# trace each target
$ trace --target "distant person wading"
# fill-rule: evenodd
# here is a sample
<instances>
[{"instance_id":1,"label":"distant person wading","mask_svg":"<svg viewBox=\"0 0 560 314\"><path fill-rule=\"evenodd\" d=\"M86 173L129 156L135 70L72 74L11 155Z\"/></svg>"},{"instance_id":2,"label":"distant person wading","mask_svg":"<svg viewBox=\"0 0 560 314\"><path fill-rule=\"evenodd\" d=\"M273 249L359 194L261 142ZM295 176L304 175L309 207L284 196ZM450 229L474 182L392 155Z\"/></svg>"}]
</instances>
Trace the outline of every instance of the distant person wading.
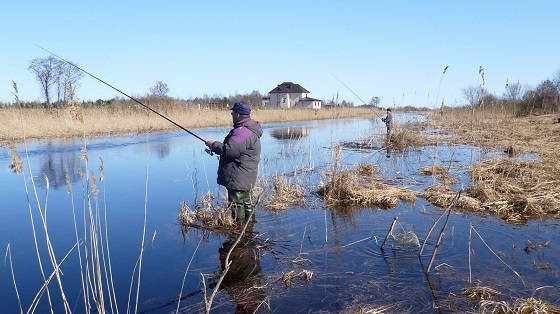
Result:
<instances>
[{"instance_id":1,"label":"distant person wading","mask_svg":"<svg viewBox=\"0 0 560 314\"><path fill-rule=\"evenodd\" d=\"M385 118L382 118L382 121L386 124L387 132L388 137L391 133L391 132L393 125L393 120L390 108L387 108L387 114Z\"/></svg>"},{"instance_id":2,"label":"distant person wading","mask_svg":"<svg viewBox=\"0 0 560 314\"><path fill-rule=\"evenodd\" d=\"M206 145L213 152L220 156L218 171L217 183L225 187L228 192L228 202L232 212L232 216L238 221L242 222L250 216L253 206L251 201L250 192L256 181L261 149L260 138L262 134L262 130L259 123L250 118L251 107L246 102L239 102L234 104L231 110L232 119L234 127L225 138L223 143L216 141L206 141Z\"/></svg>"}]
</instances>

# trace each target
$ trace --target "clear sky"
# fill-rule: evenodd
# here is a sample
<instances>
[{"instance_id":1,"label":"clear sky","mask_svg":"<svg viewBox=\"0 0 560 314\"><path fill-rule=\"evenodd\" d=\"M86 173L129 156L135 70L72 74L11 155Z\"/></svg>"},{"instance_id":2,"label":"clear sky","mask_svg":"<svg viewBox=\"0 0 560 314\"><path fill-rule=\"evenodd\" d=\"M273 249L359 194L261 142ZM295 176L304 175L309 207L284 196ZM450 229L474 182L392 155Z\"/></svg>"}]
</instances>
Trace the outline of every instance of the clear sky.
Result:
<instances>
[{"instance_id":1,"label":"clear sky","mask_svg":"<svg viewBox=\"0 0 560 314\"><path fill-rule=\"evenodd\" d=\"M487 90L501 95L507 79L534 86L560 69L560 1L244 1L3 1L0 13L0 101L11 102L12 79L18 83L21 98L25 100L41 100L39 85L27 68L32 58L48 56L32 44L38 44L84 67L125 91L135 95L144 95L157 80L167 82L171 96L184 98L205 95L227 95L255 90L265 93L284 81L296 82L309 90L313 98L330 99L339 92L340 98L360 103L334 76L346 83L366 102L373 96L381 96L383 105L421 105L434 106L440 80L439 103L443 97L448 105L463 104L462 88L480 84L479 65L485 68ZM78 98L83 100L114 97L117 93L89 78L84 78L77 92ZM449 69L442 80L442 69L448 65Z\"/></svg>"}]
</instances>

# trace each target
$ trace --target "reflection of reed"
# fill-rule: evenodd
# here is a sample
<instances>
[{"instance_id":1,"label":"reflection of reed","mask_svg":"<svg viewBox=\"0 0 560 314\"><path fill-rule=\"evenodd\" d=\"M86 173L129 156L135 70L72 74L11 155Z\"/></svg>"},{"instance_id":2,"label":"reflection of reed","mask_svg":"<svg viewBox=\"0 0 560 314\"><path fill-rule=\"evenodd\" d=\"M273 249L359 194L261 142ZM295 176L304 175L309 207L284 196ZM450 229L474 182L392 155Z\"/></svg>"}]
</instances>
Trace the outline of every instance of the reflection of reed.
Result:
<instances>
[{"instance_id":1,"label":"reflection of reed","mask_svg":"<svg viewBox=\"0 0 560 314\"><path fill-rule=\"evenodd\" d=\"M305 127L289 127L291 128L287 128L275 129L271 131L271 135L275 138L280 140L293 139L299 139L308 135L309 133L309 128Z\"/></svg>"},{"instance_id":2,"label":"reflection of reed","mask_svg":"<svg viewBox=\"0 0 560 314\"><path fill-rule=\"evenodd\" d=\"M66 185L66 174L68 174L69 181L73 183L80 180L79 170L80 164L80 155L75 152L68 152L66 153L62 153L48 154L43 160L40 169L40 176L42 179L45 175L48 178L50 186L58 189ZM39 180L36 182L38 186L45 186L45 180Z\"/></svg>"},{"instance_id":3,"label":"reflection of reed","mask_svg":"<svg viewBox=\"0 0 560 314\"><path fill-rule=\"evenodd\" d=\"M162 143L156 143L151 145L152 150L155 152L160 159L163 159L169 155L170 151L170 147L169 143L165 142L160 142Z\"/></svg>"}]
</instances>

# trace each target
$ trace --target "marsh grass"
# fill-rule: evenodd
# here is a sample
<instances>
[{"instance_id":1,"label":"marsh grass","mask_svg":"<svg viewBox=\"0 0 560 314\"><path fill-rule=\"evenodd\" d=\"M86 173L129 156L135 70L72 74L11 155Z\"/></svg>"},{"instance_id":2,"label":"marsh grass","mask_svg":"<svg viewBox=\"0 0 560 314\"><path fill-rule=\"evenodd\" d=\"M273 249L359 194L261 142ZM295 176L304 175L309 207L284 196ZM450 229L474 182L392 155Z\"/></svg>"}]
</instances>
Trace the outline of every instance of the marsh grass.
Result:
<instances>
[{"instance_id":1,"label":"marsh grass","mask_svg":"<svg viewBox=\"0 0 560 314\"><path fill-rule=\"evenodd\" d=\"M286 176L286 175L273 176L271 191L271 197L265 203L264 208L273 211L280 211L289 209L296 205L302 205L305 201L305 194L303 186L296 182L290 182Z\"/></svg>"},{"instance_id":2,"label":"marsh grass","mask_svg":"<svg viewBox=\"0 0 560 314\"><path fill-rule=\"evenodd\" d=\"M468 110L460 108L447 110L445 115L431 114L430 120L440 133L444 132L450 136L442 137L442 141L451 143L466 144L493 149L504 152L509 158L482 161L472 164L470 170L472 184L465 192L457 208L463 210L499 216L510 223L521 224L532 218L545 217L560 217L560 152L557 147L560 143L560 124L554 123L555 115L517 117L511 112L496 110ZM444 187L436 186L418 194L437 206L446 207L454 192L448 190ZM538 153L538 161L524 161L516 156L526 153ZM417 124L417 128L428 128L429 124Z\"/></svg>"},{"instance_id":3,"label":"marsh grass","mask_svg":"<svg viewBox=\"0 0 560 314\"><path fill-rule=\"evenodd\" d=\"M482 202L481 206L486 211L502 217L510 222L521 223L531 218L542 217L560 217L560 167L557 162L538 161L526 162L509 159L483 161L473 166L471 172L473 183L467 192Z\"/></svg>"},{"instance_id":4,"label":"marsh grass","mask_svg":"<svg viewBox=\"0 0 560 314\"><path fill-rule=\"evenodd\" d=\"M302 270L298 272L294 271L290 271L282 274L282 276L281 280L283 285L287 287L292 287L294 278L295 279L299 279L305 282L309 282L312 280L314 273L315 272L311 271L303 269L304 270Z\"/></svg>"},{"instance_id":5,"label":"marsh grass","mask_svg":"<svg viewBox=\"0 0 560 314\"><path fill-rule=\"evenodd\" d=\"M384 183L376 176L377 170L374 166L365 164L360 164L354 168L347 170L334 171L326 174L330 179L327 183L320 184L317 194L322 197L324 201L327 205L340 208L357 207L378 207L384 209L390 209L396 207L400 200L411 203L416 200L415 194L409 189L398 187Z\"/></svg>"},{"instance_id":6,"label":"marsh grass","mask_svg":"<svg viewBox=\"0 0 560 314\"><path fill-rule=\"evenodd\" d=\"M534 313L545 314L560 313L560 307L551 304L541 300L532 297L527 299L519 298L509 302L505 301L481 300L479 303L479 312L484 314L488 313L495 314L527 314Z\"/></svg>"},{"instance_id":7,"label":"marsh grass","mask_svg":"<svg viewBox=\"0 0 560 314\"><path fill-rule=\"evenodd\" d=\"M130 108L104 107L81 108L77 104L64 108L44 109L16 108L12 107L0 108L0 118L3 122L0 126L0 141L6 142L23 140L24 133L19 126L19 116L23 117L25 128L25 135L27 139L61 137L81 137L85 128L86 133L91 136L174 130L178 128L167 121L143 109L132 106ZM370 116L375 113L369 108L347 108L342 108L315 110L301 109L281 109L253 110L252 118L262 123L281 122L344 118L364 116ZM163 114L179 124L187 128L195 128L231 125L231 116L228 110L211 109L177 106L158 109Z\"/></svg>"},{"instance_id":8,"label":"marsh grass","mask_svg":"<svg viewBox=\"0 0 560 314\"><path fill-rule=\"evenodd\" d=\"M472 301L489 300L495 300L497 297L502 295L502 293L496 290L489 287L483 286L478 286L480 285L469 288L466 288L462 290L463 294L469 299Z\"/></svg>"},{"instance_id":9,"label":"marsh grass","mask_svg":"<svg viewBox=\"0 0 560 314\"><path fill-rule=\"evenodd\" d=\"M197 227L217 231L229 230L237 227L235 220L231 217L231 213L229 209L225 204L219 203L214 195L209 192L201 197L200 201L194 204L193 208L189 207L186 203L182 202L178 217L180 224L186 227Z\"/></svg>"},{"instance_id":10,"label":"marsh grass","mask_svg":"<svg viewBox=\"0 0 560 314\"><path fill-rule=\"evenodd\" d=\"M416 132L412 131L407 128L403 127L394 127L390 134L385 142L385 146L397 150L403 151L411 147L420 147L424 146L433 145L438 142L438 138L431 138L424 135L420 132Z\"/></svg>"},{"instance_id":11,"label":"marsh grass","mask_svg":"<svg viewBox=\"0 0 560 314\"><path fill-rule=\"evenodd\" d=\"M441 208L447 208L451 204L457 193L451 190L444 186L440 185L431 186L425 190L417 193L417 196L425 199L431 203ZM476 212L480 211L480 203L478 200L463 193L457 202L454 208L467 211Z\"/></svg>"},{"instance_id":12,"label":"marsh grass","mask_svg":"<svg viewBox=\"0 0 560 314\"><path fill-rule=\"evenodd\" d=\"M457 181L454 177L450 175L446 167L445 167L441 165L434 165L430 166L425 166L420 169L420 174L428 176L432 176L438 179L445 185L449 185L457 183Z\"/></svg>"}]
</instances>

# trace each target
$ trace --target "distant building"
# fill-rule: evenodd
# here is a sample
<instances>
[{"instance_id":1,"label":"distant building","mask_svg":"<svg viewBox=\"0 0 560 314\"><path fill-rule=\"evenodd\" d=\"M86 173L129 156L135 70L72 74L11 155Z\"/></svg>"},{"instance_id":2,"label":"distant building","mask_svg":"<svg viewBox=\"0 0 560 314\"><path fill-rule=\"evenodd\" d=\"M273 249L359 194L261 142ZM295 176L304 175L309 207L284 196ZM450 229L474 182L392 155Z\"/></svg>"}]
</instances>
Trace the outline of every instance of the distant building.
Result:
<instances>
[{"instance_id":1,"label":"distant building","mask_svg":"<svg viewBox=\"0 0 560 314\"><path fill-rule=\"evenodd\" d=\"M309 91L302 87L301 85L290 82L284 82L272 90L267 94L270 96L262 98L263 107L274 108L288 108L299 107L317 109L321 108L322 101L317 99L309 98L308 99Z\"/></svg>"},{"instance_id":2,"label":"distant building","mask_svg":"<svg viewBox=\"0 0 560 314\"><path fill-rule=\"evenodd\" d=\"M299 100L299 101L297 104L298 107L306 108L311 109L321 109L322 104L322 100L307 97Z\"/></svg>"},{"instance_id":3,"label":"distant building","mask_svg":"<svg viewBox=\"0 0 560 314\"><path fill-rule=\"evenodd\" d=\"M266 96L262 97L262 105L265 109L266 108L270 106L270 97Z\"/></svg>"}]
</instances>

